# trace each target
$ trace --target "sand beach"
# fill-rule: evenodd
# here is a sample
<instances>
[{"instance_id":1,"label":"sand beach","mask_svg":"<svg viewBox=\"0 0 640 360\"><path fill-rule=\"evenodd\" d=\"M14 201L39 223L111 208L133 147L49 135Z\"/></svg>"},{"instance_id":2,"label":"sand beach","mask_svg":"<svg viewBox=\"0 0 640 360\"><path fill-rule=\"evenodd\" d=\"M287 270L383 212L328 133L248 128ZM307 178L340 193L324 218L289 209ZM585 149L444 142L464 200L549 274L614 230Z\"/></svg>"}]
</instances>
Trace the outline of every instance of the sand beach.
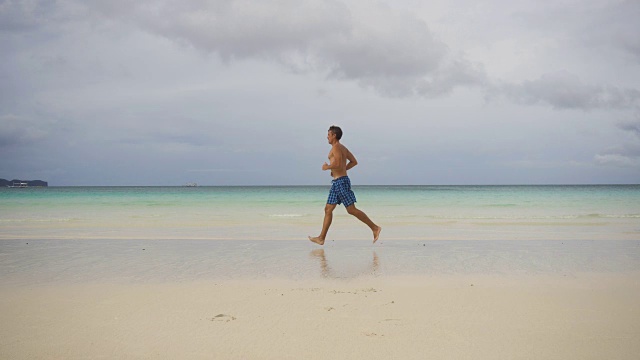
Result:
<instances>
[{"instance_id":1,"label":"sand beach","mask_svg":"<svg viewBox=\"0 0 640 360\"><path fill-rule=\"evenodd\" d=\"M640 0L534 1L359 1L207 0L165 1L0 0L0 360L175 360L335 360L640 360Z\"/></svg>"},{"instance_id":2,"label":"sand beach","mask_svg":"<svg viewBox=\"0 0 640 360\"><path fill-rule=\"evenodd\" d=\"M640 351L640 280L640 243L633 241L588 243L522 242L384 242L374 249L363 241L333 242L322 248L301 242L262 242L260 247L252 241L103 241L2 241L0 301L0 359L181 359L377 359L392 358L415 359L635 359Z\"/></svg>"},{"instance_id":3,"label":"sand beach","mask_svg":"<svg viewBox=\"0 0 640 360\"><path fill-rule=\"evenodd\" d=\"M202 359L375 359L392 358L415 359L635 359L640 351L640 305L639 274L617 275L582 274L575 277L541 276L447 276L344 280L284 281L280 279L210 282L137 284L104 283L3 287L0 303L1 338L0 357L8 359L172 359L179 358Z\"/></svg>"},{"instance_id":4,"label":"sand beach","mask_svg":"<svg viewBox=\"0 0 640 360\"><path fill-rule=\"evenodd\" d=\"M22 192L0 191L0 359L503 359L637 359L640 349L640 193L637 186L524 187L363 187L360 205L386 229L378 243L372 245L370 230L337 209L330 236L322 248L306 239L319 230L326 187L121 188L66 188L26 189Z\"/></svg>"}]
</instances>

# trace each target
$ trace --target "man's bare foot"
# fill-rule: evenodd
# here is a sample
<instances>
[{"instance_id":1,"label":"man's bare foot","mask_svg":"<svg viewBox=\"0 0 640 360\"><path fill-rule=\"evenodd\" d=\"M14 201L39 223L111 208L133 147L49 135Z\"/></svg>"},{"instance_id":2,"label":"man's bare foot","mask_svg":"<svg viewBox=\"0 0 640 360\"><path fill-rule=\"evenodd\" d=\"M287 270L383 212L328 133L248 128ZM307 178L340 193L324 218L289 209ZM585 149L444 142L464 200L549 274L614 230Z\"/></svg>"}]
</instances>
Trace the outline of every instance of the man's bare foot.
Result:
<instances>
[{"instance_id":1,"label":"man's bare foot","mask_svg":"<svg viewBox=\"0 0 640 360\"><path fill-rule=\"evenodd\" d=\"M375 231L373 231L373 234L374 238L373 243L374 243L378 240L380 233L382 229L379 225Z\"/></svg>"},{"instance_id":2,"label":"man's bare foot","mask_svg":"<svg viewBox=\"0 0 640 360\"><path fill-rule=\"evenodd\" d=\"M323 245L325 241L326 240L320 237L312 237L310 236L308 237L310 241L315 243L319 245Z\"/></svg>"}]
</instances>

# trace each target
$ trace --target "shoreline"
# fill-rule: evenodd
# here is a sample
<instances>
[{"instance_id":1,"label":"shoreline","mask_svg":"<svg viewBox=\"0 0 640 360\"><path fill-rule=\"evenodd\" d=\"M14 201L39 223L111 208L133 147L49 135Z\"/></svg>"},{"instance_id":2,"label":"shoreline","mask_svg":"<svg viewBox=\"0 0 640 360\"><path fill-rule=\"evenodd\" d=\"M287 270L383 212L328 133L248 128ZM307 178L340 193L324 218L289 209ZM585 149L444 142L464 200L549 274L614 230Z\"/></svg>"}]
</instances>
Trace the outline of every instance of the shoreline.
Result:
<instances>
[{"instance_id":1,"label":"shoreline","mask_svg":"<svg viewBox=\"0 0 640 360\"><path fill-rule=\"evenodd\" d=\"M621 240L533 241L484 241L478 240L456 241L380 241L373 246L370 241L329 241L322 247L305 240L256 241L148 240L0 240L0 286L22 284L116 282L121 281L139 283L178 281L219 281L235 279L268 279L276 278L313 281L317 279L332 278L340 279L376 277L463 275L572 275L586 272L613 273L640 272L640 241Z\"/></svg>"},{"instance_id":2,"label":"shoreline","mask_svg":"<svg viewBox=\"0 0 640 360\"><path fill-rule=\"evenodd\" d=\"M93 188L69 188L21 192L3 191L0 209L5 212L0 222L0 239L71 239L78 240L123 239L278 240L302 240L317 235L322 225L328 187L304 187L285 187ZM640 240L640 186L609 186L603 185L594 187L568 186L484 186L378 186L356 189L358 204L374 221L385 228L380 241L413 240L534 240L617 239ZM337 240L348 239L371 240L371 231L341 208L334 212L333 225L328 236Z\"/></svg>"}]
</instances>

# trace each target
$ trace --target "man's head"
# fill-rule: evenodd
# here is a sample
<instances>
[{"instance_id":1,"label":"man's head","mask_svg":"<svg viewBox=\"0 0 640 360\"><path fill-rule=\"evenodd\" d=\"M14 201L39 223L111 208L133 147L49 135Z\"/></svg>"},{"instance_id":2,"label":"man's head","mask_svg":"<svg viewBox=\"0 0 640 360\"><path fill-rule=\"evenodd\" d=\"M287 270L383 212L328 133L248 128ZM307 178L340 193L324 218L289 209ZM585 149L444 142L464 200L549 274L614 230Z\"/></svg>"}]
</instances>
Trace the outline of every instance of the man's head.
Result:
<instances>
[{"instance_id":1,"label":"man's head","mask_svg":"<svg viewBox=\"0 0 640 360\"><path fill-rule=\"evenodd\" d=\"M332 135L335 136L335 140L339 141L341 139L342 135L342 131L340 127L333 125L329 128L328 133L328 137L331 144L331 141Z\"/></svg>"}]
</instances>

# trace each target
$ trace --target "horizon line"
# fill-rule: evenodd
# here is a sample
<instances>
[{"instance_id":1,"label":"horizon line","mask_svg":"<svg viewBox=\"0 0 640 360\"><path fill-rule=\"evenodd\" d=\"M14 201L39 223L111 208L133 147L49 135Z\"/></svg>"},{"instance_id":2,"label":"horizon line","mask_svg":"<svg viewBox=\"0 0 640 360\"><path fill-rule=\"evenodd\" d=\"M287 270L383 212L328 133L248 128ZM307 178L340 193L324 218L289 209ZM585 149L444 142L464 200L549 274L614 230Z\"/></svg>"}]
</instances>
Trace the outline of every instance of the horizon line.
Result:
<instances>
[{"instance_id":1,"label":"horizon line","mask_svg":"<svg viewBox=\"0 0 640 360\"><path fill-rule=\"evenodd\" d=\"M530 183L532 184L520 183L490 184L460 184L454 183L452 184L354 184L353 187L370 186L442 186L627 186L640 185L640 183ZM190 186L185 184L179 185L49 185L46 187L295 187L318 186L329 186L330 184L325 183L323 184L254 184L236 185L232 184L218 185L202 185Z\"/></svg>"}]
</instances>

